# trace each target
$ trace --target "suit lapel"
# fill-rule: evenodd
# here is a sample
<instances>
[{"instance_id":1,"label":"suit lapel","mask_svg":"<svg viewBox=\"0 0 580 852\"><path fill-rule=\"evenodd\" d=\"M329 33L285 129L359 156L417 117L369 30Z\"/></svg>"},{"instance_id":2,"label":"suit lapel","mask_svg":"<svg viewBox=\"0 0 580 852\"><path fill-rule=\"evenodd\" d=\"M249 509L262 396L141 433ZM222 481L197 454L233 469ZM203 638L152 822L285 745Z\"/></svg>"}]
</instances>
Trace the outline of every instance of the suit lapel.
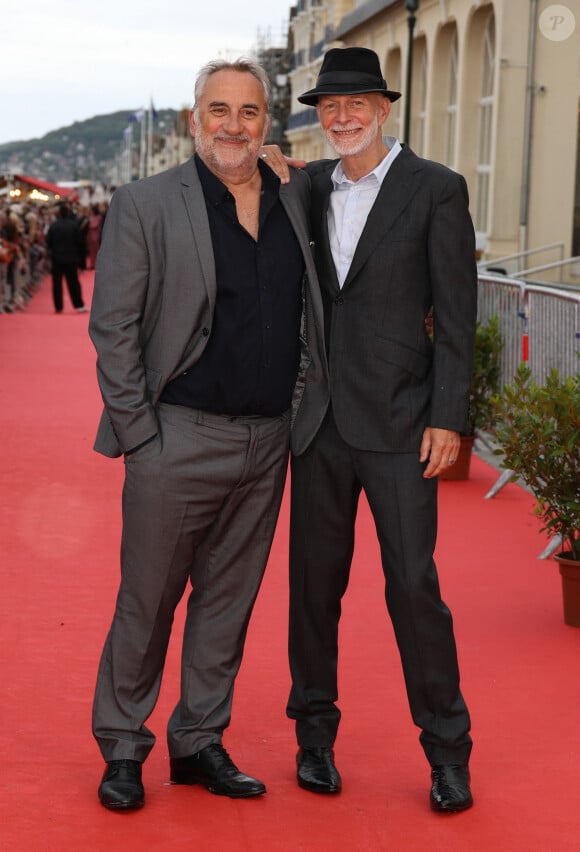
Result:
<instances>
[{"instance_id":1,"label":"suit lapel","mask_svg":"<svg viewBox=\"0 0 580 852\"><path fill-rule=\"evenodd\" d=\"M405 146L391 166L381 186L379 193L371 210L357 246L343 289L349 284L360 271L366 262L409 204L420 185L418 175L422 168L420 159Z\"/></svg>"},{"instance_id":2,"label":"suit lapel","mask_svg":"<svg viewBox=\"0 0 580 852\"><path fill-rule=\"evenodd\" d=\"M305 226L305 218L298 208L289 184L281 184L279 191L279 198L282 205L295 232L300 244L303 248L310 244L310 238Z\"/></svg>"},{"instance_id":3,"label":"suit lapel","mask_svg":"<svg viewBox=\"0 0 580 852\"><path fill-rule=\"evenodd\" d=\"M215 306L216 292L216 286L215 263L210 229L205 204L203 192L193 158L181 167L181 181L183 198L185 203L194 242L196 246L202 274L205 284L212 314Z\"/></svg>"},{"instance_id":4,"label":"suit lapel","mask_svg":"<svg viewBox=\"0 0 580 852\"><path fill-rule=\"evenodd\" d=\"M328 275L320 276L320 283L337 293L340 289L330 245L328 226L328 211L331 193L333 187L331 177L338 160L334 160L325 164L322 170L311 175L312 185L312 199L311 208L312 226L315 239L315 252L318 269L327 271Z\"/></svg>"}]
</instances>

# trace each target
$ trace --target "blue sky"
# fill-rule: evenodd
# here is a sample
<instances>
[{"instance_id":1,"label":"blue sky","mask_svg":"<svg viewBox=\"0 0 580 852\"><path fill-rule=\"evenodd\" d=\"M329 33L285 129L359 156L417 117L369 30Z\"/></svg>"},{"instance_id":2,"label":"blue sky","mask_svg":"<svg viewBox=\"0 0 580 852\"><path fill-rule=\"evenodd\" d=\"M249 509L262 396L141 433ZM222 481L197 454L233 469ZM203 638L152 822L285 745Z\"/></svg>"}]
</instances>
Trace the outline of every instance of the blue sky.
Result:
<instances>
[{"instance_id":1,"label":"blue sky","mask_svg":"<svg viewBox=\"0 0 580 852\"><path fill-rule=\"evenodd\" d=\"M260 40L275 45L284 43L291 3L281 0L252 0L248 4L237 0L102 0L92 5L64 0L54 3L38 0L20 2L5 3L0 18L2 34L2 93L0 97L0 143L36 138L73 122L122 109L146 107L151 97L157 108L191 106L195 73L208 60L219 57L232 58L247 54Z\"/></svg>"}]
</instances>

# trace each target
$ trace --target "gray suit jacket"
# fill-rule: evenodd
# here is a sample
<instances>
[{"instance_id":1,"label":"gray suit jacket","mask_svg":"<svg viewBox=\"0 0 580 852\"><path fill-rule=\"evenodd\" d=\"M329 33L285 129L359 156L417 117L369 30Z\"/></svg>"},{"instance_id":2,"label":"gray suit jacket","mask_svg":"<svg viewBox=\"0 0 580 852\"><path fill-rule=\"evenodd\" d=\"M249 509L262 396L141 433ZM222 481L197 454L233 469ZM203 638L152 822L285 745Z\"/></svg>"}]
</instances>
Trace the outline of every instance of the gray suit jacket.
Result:
<instances>
[{"instance_id":1,"label":"gray suit jacket","mask_svg":"<svg viewBox=\"0 0 580 852\"><path fill-rule=\"evenodd\" d=\"M105 408L98 428L95 450L113 458L151 438L158 431L155 406L167 383L199 360L211 333L216 294L215 264L205 201L193 158L185 164L150 178L122 186L115 192L106 218L101 249L98 257L89 332L97 352L97 373ZM327 405L327 370L323 342L322 307L308 232L309 182L305 174L295 172L289 185L281 186L280 199L297 236L305 260L302 362L293 402L292 447L300 453L318 429Z\"/></svg>"},{"instance_id":2,"label":"gray suit jacket","mask_svg":"<svg viewBox=\"0 0 580 852\"><path fill-rule=\"evenodd\" d=\"M315 259L323 298L333 412L340 433L347 442L360 449L390 452L417 452L426 426L469 432L469 397L477 298L474 230L468 210L468 195L464 178L444 166L419 158L405 145L387 174L366 223L343 288L339 288L329 242L327 214L332 185L330 177L337 161L319 161L306 167L312 182L312 233L315 243ZM425 331L425 318L432 305L434 310L434 344Z\"/></svg>"}]
</instances>

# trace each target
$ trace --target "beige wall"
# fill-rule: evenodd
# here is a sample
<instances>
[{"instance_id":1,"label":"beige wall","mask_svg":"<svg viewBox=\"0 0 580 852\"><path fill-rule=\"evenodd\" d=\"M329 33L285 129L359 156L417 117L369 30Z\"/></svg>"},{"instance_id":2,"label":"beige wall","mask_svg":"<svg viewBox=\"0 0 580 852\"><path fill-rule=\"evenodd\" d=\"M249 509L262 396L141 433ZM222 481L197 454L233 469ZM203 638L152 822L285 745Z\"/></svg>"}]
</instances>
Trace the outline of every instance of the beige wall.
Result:
<instances>
[{"instance_id":1,"label":"beige wall","mask_svg":"<svg viewBox=\"0 0 580 852\"><path fill-rule=\"evenodd\" d=\"M574 35L565 42L554 42L542 37L538 38L536 57L536 85L545 87L545 93L535 96L534 115L534 131L532 141L532 164L529 239L530 246L557 241L563 238L570 240L572 230L570 222L574 200L575 169L577 141L578 110L580 95L580 1L568 0L568 5L576 8L576 29ZM540 3L540 10L548 6L548 2ZM566 254L571 254L567 241Z\"/></svg>"},{"instance_id":2,"label":"beige wall","mask_svg":"<svg viewBox=\"0 0 580 852\"><path fill-rule=\"evenodd\" d=\"M448 164L465 175L470 189L472 211L488 258L515 252L526 244L530 249L563 240L565 257L571 255L580 81L580 0L568 0L565 4L576 14L576 28L572 36L562 42L550 41L537 28L536 36L529 216L527 230L520 227L528 51L530 0L421 0L415 30L410 144L419 154ZM393 108L384 130L402 138L408 40L407 13L403 2L394 2L368 20L341 34L341 41L323 47L363 45L378 52L389 87L403 90L403 97ZM324 38L324 27L340 28L346 14L374 7L372 3L336 0L310 8L308 0L292 22L296 53L312 46L305 36L316 31L315 42ZM477 168L480 161L482 69L485 32L492 15L494 20L495 42L489 138L489 172L487 191L487 217L481 218L484 179ZM308 160L332 155L316 124L288 129L293 154ZM454 34L457 38L457 106L452 143L448 138L449 55ZM292 73L292 91L295 96L314 85L323 56L317 55ZM419 131L422 51L426 59L426 113L423 117L423 137ZM530 257L528 265L556 260L559 254L554 250ZM293 96L291 121L306 109ZM538 17L551 2L538 0Z\"/></svg>"}]
</instances>

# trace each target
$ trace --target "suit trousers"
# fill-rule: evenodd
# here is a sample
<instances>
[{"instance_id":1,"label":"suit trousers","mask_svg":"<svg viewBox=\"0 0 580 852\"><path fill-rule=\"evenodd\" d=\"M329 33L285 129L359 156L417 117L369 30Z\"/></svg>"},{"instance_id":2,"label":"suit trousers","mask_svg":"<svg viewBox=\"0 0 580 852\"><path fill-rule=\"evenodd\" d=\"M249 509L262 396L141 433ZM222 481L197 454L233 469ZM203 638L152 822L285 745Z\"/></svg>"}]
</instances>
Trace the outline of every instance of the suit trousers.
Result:
<instances>
[{"instance_id":1,"label":"suit trousers","mask_svg":"<svg viewBox=\"0 0 580 852\"><path fill-rule=\"evenodd\" d=\"M52 262L52 290L54 307L56 312L60 313L63 308L62 278L65 278L70 298L74 308L79 308L84 307L81 289L81 285L78 276L78 268L76 263L65 263L54 260Z\"/></svg>"},{"instance_id":2,"label":"suit trousers","mask_svg":"<svg viewBox=\"0 0 580 852\"><path fill-rule=\"evenodd\" d=\"M268 559L284 487L289 454L289 417L228 417L163 403L158 406L159 436L125 459L120 585L114 617L101 658L93 709L93 732L105 760L124 759L145 760L156 740L145 724L157 700L175 609L191 581L182 646L181 694L166 730L170 756L183 758L219 741L230 720L234 681L240 665L249 620Z\"/></svg>"},{"instance_id":3,"label":"suit trousers","mask_svg":"<svg viewBox=\"0 0 580 852\"><path fill-rule=\"evenodd\" d=\"M433 554L436 538L437 514L437 481L423 478L424 465L419 462L418 454L373 452L352 448L341 438L331 411L312 445L303 455L292 457L289 647L292 683L287 712L296 722L297 742L304 747L332 747L336 737L341 715L337 702L338 630L342 598L347 588L354 547L355 522L360 491L364 489L376 525L385 580L385 597L400 654L412 719L421 730L420 741L431 765L467 762L471 749L469 714L459 688L459 673L451 614L441 598ZM370 694L360 696L361 700L373 700ZM367 673L372 684L373 671Z\"/></svg>"}]
</instances>

